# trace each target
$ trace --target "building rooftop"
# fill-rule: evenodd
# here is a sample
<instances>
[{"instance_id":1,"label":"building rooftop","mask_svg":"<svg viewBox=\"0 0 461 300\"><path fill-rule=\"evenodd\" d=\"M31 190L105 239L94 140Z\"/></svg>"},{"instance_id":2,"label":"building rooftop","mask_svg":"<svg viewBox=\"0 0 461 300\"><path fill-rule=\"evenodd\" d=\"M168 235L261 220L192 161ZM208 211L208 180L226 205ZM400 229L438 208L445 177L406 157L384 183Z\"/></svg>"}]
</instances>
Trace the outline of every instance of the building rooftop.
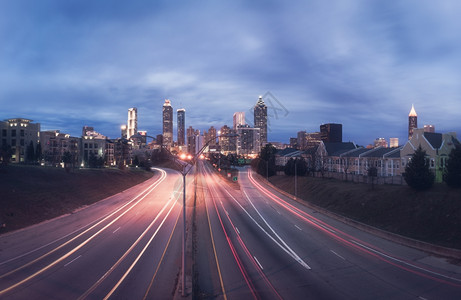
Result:
<instances>
[{"instance_id":1,"label":"building rooftop","mask_svg":"<svg viewBox=\"0 0 461 300\"><path fill-rule=\"evenodd\" d=\"M324 142L325 147L327 152L329 156L338 156L347 151L357 148L355 144L351 142Z\"/></svg>"},{"instance_id":2,"label":"building rooftop","mask_svg":"<svg viewBox=\"0 0 461 300\"><path fill-rule=\"evenodd\" d=\"M441 147L442 143L442 134L440 133L424 132L424 136L434 149L438 149Z\"/></svg>"}]
</instances>

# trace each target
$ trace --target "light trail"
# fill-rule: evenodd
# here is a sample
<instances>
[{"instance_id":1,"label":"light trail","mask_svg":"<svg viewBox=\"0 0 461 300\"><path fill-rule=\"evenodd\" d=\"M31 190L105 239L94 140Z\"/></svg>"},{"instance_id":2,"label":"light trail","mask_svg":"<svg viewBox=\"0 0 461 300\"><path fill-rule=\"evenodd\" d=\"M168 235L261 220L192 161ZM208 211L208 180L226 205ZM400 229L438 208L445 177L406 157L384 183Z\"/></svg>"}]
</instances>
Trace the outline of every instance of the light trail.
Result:
<instances>
[{"instance_id":1,"label":"light trail","mask_svg":"<svg viewBox=\"0 0 461 300\"><path fill-rule=\"evenodd\" d=\"M328 235L338 240L352 248L356 249L391 265L419 276L456 287L461 287L461 284L455 283L445 280L446 279L461 282L461 279L459 279L438 273L402 260L380 251L374 250L372 246L353 237L316 218L300 209L283 200L279 197L269 191L261 185L252 177L250 168L248 170L248 177L251 183L259 190L273 200L282 207L294 214ZM444 278L442 279L417 271L418 270ZM417 269L416 271L401 265L400 262L412 268ZM348 240L339 236L338 233L339 233L349 238ZM397 262L395 263L389 259L391 259Z\"/></svg>"},{"instance_id":2,"label":"light trail","mask_svg":"<svg viewBox=\"0 0 461 300\"><path fill-rule=\"evenodd\" d=\"M40 260L68 244L75 239L80 236L87 232L112 216L137 199L141 195L148 190L148 192L138 200L130 207L98 231L74 248L51 263L20 281L0 291L0 296L1 296L19 286L32 279L53 267L67 258L73 254L109 227L124 215L127 213L155 189L166 177L166 172L158 168L162 173L161 179L160 179L151 185L149 187L127 203L109 215L99 222L72 239L51 251L32 261L27 264L7 273L0 276L0 279L12 274L17 271L22 269Z\"/></svg>"},{"instance_id":3,"label":"light trail","mask_svg":"<svg viewBox=\"0 0 461 300\"><path fill-rule=\"evenodd\" d=\"M149 240L133 262L128 269L116 284L111 290L104 298L104 300L107 300L115 291L118 288L128 275L140 259L147 249L169 216L172 210L175 206L174 202L170 209ZM140 237L138 239L129 250L123 258L121 258L120 262L128 255L141 239L153 225L156 221L157 217L156 218ZM161 212L156 216L158 216L163 212ZM179 217L179 212L178 215Z\"/></svg>"},{"instance_id":4,"label":"light trail","mask_svg":"<svg viewBox=\"0 0 461 300\"><path fill-rule=\"evenodd\" d=\"M221 205L222 209L226 212L226 216L230 224L234 230L236 234L237 239L242 248L249 259L253 264L255 268L261 277L276 296L278 299L282 299L282 298L262 270L263 269L260 263L256 260L255 261L255 256L251 254L248 248L242 239L239 233L231 219L229 214L225 209L223 204L221 202ZM213 185L212 184L211 189L215 194L218 194ZM211 179L214 184L219 186L216 182L214 178ZM235 200L229 193L225 188L221 188L225 191ZM216 203L214 202L215 206L216 208ZM213 198L212 196L213 200L214 201L214 197Z\"/></svg>"}]
</instances>

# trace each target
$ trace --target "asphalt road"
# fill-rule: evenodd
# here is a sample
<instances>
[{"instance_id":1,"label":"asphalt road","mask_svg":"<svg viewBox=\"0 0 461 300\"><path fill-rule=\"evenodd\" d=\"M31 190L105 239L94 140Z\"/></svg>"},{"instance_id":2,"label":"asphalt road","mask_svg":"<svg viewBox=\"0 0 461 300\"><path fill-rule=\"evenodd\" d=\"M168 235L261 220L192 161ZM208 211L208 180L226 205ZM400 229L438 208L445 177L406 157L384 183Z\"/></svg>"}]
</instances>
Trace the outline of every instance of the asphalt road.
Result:
<instances>
[{"instance_id":1,"label":"asphalt road","mask_svg":"<svg viewBox=\"0 0 461 300\"><path fill-rule=\"evenodd\" d=\"M443 259L381 239L324 216L256 181L248 169L241 169L239 176L240 190L222 181L207 165L201 164L198 182L203 192L203 205L197 207L201 218L208 218L208 222L197 220L197 265L199 297L204 298L233 299L424 299L461 299L461 267L453 265ZM213 247L207 246L211 234Z\"/></svg>"},{"instance_id":2,"label":"asphalt road","mask_svg":"<svg viewBox=\"0 0 461 300\"><path fill-rule=\"evenodd\" d=\"M444 259L382 239L325 216L281 194L253 178L251 170L240 169L238 184L231 185L216 174L208 164L199 161L197 173L187 176L188 213L187 274L189 291L193 282L193 292L188 293L188 298L207 299L461 299L461 267L451 264ZM16 232L0 236L0 299L180 299L182 235L182 177L177 171L157 169L154 177L144 183L71 214Z\"/></svg>"},{"instance_id":3,"label":"asphalt road","mask_svg":"<svg viewBox=\"0 0 461 300\"><path fill-rule=\"evenodd\" d=\"M182 217L182 178L177 172L157 169L156 175L150 180L75 213L10 234L0 236L0 299L141 299L146 298L171 299L176 289L181 265Z\"/></svg>"}]
</instances>

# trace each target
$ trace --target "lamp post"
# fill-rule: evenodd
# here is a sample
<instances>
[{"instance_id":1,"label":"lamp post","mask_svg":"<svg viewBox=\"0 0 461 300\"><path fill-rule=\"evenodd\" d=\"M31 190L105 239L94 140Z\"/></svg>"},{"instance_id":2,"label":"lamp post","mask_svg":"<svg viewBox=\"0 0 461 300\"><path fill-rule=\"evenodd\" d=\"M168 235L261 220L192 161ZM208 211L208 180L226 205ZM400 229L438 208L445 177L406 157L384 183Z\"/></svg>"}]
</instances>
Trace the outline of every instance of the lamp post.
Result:
<instances>
[{"instance_id":1,"label":"lamp post","mask_svg":"<svg viewBox=\"0 0 461 300\"><path fill-rule=\"evenodd\" d=\"M219 137L219 134L218 136L207 141L201 149L196 153L194 157L189 156L188 158L191 162L191 164L181 164L182 169L181 173L183 177L183 220L182 243L182 273L181 282L182 286L181 293L182 297L187 296L186 291L186 270L185 272L186 266L186 176L191 170L195 164L196 160L202 153L211 141ZM129 139L136 139L141 137L150 138L157 140L153 136L143 135L141 136L138 132ZM165 148L171 156L175 157L169 150ZM225 136L234 136L232 135L222 135ZM180 163L173 160L178 164ZM189 168L186 167L189 165Z\"/></svg>"},{"instance_id":2,"label":"lamp post","mask_svg":"<svg viewBox=\"0 0 461 300\"><path fill-rule=\"evenodd\" d=\"M295 196L294 194L296 200L297 196L297 159L295 159Z\"/></svg>"}]
</instances>

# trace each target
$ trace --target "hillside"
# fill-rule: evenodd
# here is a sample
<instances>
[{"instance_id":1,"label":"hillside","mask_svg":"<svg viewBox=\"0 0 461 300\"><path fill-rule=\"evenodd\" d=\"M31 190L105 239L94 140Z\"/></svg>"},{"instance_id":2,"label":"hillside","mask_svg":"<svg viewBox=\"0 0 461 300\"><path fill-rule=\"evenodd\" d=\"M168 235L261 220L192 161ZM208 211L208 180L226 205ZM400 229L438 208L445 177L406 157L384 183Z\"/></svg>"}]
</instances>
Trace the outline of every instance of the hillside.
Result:
<instances>
[{"instance_id":1,"label":"hillside","mask_svg":"<svg viewBox=\"0 0 461 300\"><path fill-rule=\"evenodd\" d=\"M9 165L0 167L0 227L0 233L17 229L68 213L82 206L90 204L126 189L144 181L153 176L153 173L138 169L121 171L117 169L78 169L68 173L63 169L33 166Z\"/></svg>"},{"instance_id":2,"label":"hillside","mask_svg":"<svg viewBox=\"0 0 461 300\"><path fill-rule=\"evenodd\" d=\"M372 190L371 185L347 182L331 179L326 179L307 177L298 177L298 197L331 211L369 225L412 238L447 247L461 249L461 190L448 188L445 184L436 184L430 191L417 192L406 186L388 185L378 185ZM294 177L284 176L275 176L270 178L271 183L291 194L294 194Z\"/></svg>"}]
</instances>

